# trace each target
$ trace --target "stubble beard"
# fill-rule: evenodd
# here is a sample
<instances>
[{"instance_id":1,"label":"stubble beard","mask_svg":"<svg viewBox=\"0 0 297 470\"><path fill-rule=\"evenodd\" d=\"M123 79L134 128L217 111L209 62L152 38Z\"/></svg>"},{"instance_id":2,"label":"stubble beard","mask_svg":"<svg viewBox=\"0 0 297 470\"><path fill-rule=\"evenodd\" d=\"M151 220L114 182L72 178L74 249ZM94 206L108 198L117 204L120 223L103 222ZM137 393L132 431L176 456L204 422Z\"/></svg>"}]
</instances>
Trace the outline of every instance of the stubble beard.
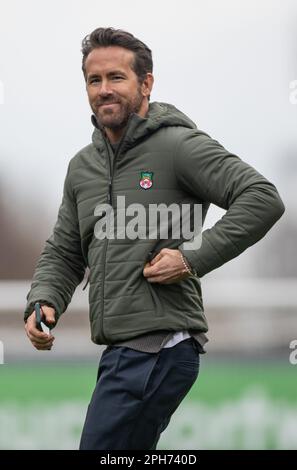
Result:
<instances>
[{"instance_id":1,"label":"stubble beard","mask_svg":"<svg viewBox=\"0 0 297 470\"><path fill-rule=\"evenodd\" d=\"M112 100L113 99L106 100L106 104L114 102L118 103L115 107L119 109L114 109L106 110L100 112L100 107L97 111L96 117L99 124L106 128L114 130L118 130L124 128L128 122L129 118L132 113L136 113L140 110L143 98L143 96L139 90L137 94L132 100L123 102L120 97L116 97Z\"/></svg>"}]
</instances>

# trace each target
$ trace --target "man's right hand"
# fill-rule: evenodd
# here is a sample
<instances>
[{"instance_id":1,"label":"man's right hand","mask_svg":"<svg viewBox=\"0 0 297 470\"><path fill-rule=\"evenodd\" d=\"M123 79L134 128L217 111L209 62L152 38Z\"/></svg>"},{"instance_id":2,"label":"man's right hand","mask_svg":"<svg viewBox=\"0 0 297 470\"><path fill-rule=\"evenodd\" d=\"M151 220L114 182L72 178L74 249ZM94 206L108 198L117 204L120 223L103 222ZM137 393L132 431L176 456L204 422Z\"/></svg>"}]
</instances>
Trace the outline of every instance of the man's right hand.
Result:
<instances>
[{"instance_id":1,"label":"man's right hand","mask_svg":"<svg viewBox=\"0 0 297 470\"><path fill-rule=\"evenodd\" d=\"M39 350L49 350L53 347L54 336L51 334L47 334L38 330L36 326L36 316L34 311L28 318L25 324L25 329L28 337L35 348ZM42 314L42 318L47 324L49 327L51 324L55 325L55 310L51 307L42 304L41 308Z\"/></svg>"}]
</instances>

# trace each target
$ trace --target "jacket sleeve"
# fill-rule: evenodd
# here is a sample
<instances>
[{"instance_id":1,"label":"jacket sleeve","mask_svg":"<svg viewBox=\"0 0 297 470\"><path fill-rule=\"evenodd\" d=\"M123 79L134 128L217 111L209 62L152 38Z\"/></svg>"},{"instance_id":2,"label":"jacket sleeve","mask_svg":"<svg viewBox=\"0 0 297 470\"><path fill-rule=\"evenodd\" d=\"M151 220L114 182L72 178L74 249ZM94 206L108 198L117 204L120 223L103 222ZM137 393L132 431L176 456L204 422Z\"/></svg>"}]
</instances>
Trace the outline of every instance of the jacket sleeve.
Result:
<instances>
[{"instance_id":1,"label":"jacket sleeve","mask_svg":"<svg viewBox=\"0 0 297 470\"><path fill-rule=\"evenodd\" d=\"M237 256L264 236L282 215L286 210L275 186L248 164L243 161L237 156L229 152L221 145L203 132L198 130L187 130L179 141L174 158L176 176L180 185L199 200L209 204L212 203L227 211L224 215L213 227L202 232L202 243L197 250L186 249L180 244L179 249L187 259L200 277L217 268Z\"/></svg>"},{"instance_id":2,"label":"jacket sleeve","mask_svg":"<svg viewBox=\"0 0 297 470\"><path fill-rule=\"evenodd\" d=\"M26 320L33 310L35 302L42 300L42 301L54 306L56 313L56 321L66 309L78 284L83 280L84 274L86 268L81 249L81 242L76 205L71 187L69 175L70 163L64 183L63 195L62 202L59 209L57 220L50 238L46 241L45 246L37 262L30 290L27 296L27 303L23 318Z\"/></svg>"}]
</instances>

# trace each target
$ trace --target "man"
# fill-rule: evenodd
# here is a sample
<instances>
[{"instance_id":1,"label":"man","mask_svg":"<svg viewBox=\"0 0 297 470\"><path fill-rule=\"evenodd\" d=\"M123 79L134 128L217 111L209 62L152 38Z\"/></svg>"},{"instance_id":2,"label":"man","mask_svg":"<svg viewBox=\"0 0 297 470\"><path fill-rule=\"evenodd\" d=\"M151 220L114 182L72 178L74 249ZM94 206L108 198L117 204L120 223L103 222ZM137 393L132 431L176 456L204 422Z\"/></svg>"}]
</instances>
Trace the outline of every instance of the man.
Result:
<instances>
[{"instance_id":1,"label":"man","mask_svg":"<svg viewBox=\"0 0 297 470\"><path fill-rule=\"evenodd\" d=\"M26 332L36 349L51 349L55 338L36 329L34 303L40 301L46 323L53 326L67 307L77 286L82 280L88 266L90 289L89 297L91 333L94 343L107 345L100 360L96 387L89 406L79 449L155 449L161 433L167 426L173 413L186 395L198 376L200 354L205 352L207 324L203 309L200 278L238 255L263 237L284 212L284 206L274 185L237 156L229 152L194 124L189 118L170 104L149 102L154 80L151 50L130 33L110 28L98 28L83 40L83 69L94 127L92 143L83 149L70 161L65 181L63 197L55 227L38 261L25 312ZM201 205L203 222L211 202L228 211L211 229L203 231L201 247L185 246L185 236L161 238L159 222L145 229L145 235L152 228L156 230L157 237L103 237L103 218L107 225L112 212L118 221L123 215L117 199L124 195L126 208L134 204L150 210L157 204Z\"/></svg>"}]
</instances>

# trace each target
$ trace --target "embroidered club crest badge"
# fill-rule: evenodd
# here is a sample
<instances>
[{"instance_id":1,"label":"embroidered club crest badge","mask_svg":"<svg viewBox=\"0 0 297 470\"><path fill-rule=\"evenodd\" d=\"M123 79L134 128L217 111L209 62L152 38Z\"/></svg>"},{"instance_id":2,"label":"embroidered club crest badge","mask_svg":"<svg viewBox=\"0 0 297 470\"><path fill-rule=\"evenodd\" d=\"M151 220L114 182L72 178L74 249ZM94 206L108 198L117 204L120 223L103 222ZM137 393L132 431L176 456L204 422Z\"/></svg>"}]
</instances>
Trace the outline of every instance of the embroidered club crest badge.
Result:
<instances>
[{"instance_id":1,"label":"embroidered club crest badge","mask_svg":"<svg viewBox=\"0 0 297 470\"><path fill-rule=\"evenodd\" d=\"M153 184L153 172L149 172L147 171L145 172L141 172L141 178L139 183L141 187L141 188L146 190L151 188Z\"/></svg>"}]
</instances>

